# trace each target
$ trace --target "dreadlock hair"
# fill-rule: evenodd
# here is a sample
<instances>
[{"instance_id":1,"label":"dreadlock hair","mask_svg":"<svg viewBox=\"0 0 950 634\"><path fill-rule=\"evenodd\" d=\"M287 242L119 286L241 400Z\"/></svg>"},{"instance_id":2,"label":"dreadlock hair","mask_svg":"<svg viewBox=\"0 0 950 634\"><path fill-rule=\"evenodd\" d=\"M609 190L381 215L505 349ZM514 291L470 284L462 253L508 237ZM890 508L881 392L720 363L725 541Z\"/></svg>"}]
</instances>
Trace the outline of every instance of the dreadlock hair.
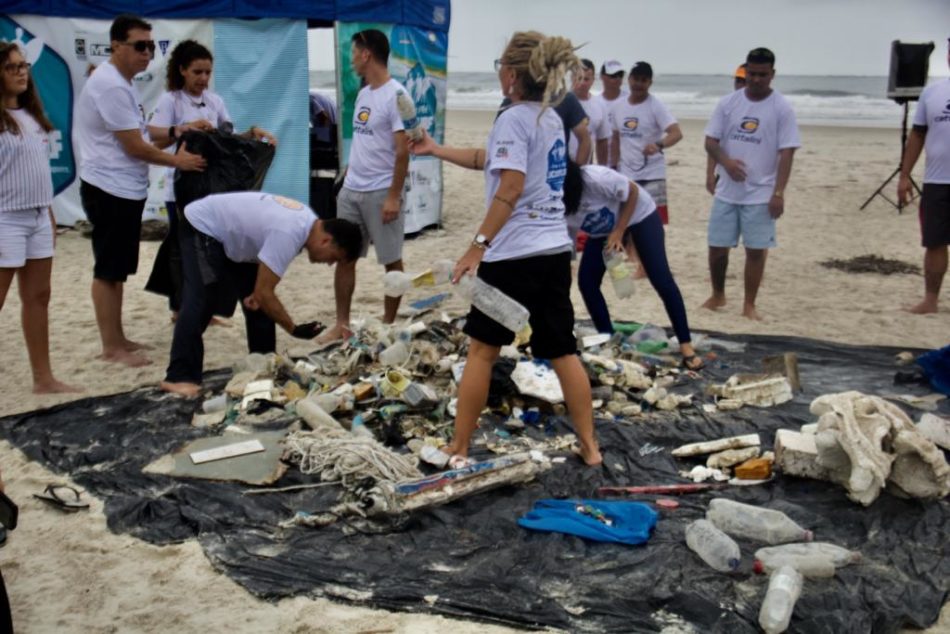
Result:
<instances>
[{"instance_id":1,"label":"dreadlock hair","mask_svg":"<svg viewBox=\"0 0 950 634\"><path fill-rule=\"evenodd\" d=\"M574 47L569 39L558 36L549 37L537 31L515 32L501 56L501 62L515 71L522 98L526 101L539 101L542 105L542 111L549 106L555 106L562 100L567 88L565 80L568 74L580 67L580 62L574 52Z\"/></svg>"},{"instance_id":2,"label":"dreadlock hair","mask_svg":"<svg viewBox=\"0 0 950 634\"><path fill-rule=\"evenodd\" d=\"M46 115L42 103L31 74L28 72L27 90L17 96L17 106L28 112L46 132L52 131L54 127ZM21 131L19 126L13 116L7 112L6 108L0 107L0 133L9 132L19 135ZM16 44L11 42L0 41L0 67L6 64L13 50L22 53Z\"/></svg>"}]
</instances>

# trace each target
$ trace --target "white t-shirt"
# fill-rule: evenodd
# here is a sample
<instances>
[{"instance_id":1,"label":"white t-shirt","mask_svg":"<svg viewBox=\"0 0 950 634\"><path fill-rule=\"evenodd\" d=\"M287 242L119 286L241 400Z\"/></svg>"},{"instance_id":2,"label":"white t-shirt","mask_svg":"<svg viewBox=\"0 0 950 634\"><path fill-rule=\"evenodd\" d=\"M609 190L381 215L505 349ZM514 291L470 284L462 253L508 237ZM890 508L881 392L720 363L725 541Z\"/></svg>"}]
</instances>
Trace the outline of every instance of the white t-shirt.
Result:
<instances>
[{"instance_id":1,"label":"white t-shirt","mask_svg":"<svg viewBox=\"0 0 950 634\"><path fill-rule=\"evenodd\" d=\"M587 100L578 99L584 109L589 121L588 126L592 144L590 156L588 163L594 163L596 158L596 143L598 139L608 139L608 146L612 130L608 122L606 109L602 99L595 96L590 96ZM572 133L570 136L569 147L570 156L574 157L576 154L578 143L576 136Z\"/></svg>"},{"instance_id":2,"label":"white t-shirt","mask_svg":"<svg viewBox=\"0 0 950 634\"><path fill-rule=\"evenodd\" d=\"M504 169L517 171L525 174L524 188L509 219L492 241L483 258L487 262L520 258L571 246L564 219L563 184L567 168L567 149L565 144L563 123L553 108L545 109L539 120L541 104L532 102L522 102L508 107L497 117L489 137L486 152L485 178L486 182L486 208L490 206L500 183L500 171Z\"/></svg>"},{"instance_id":3,"label":"white t-shirt","mask_svg":"<svg viewBox=\"0 0 950 634\"><path fill-rule=\"evenodd\" d=\"M148 143L145 112L137 88L123 77L112 63L108 61L99 66L88 79L78 99L75 111L77 133L80 157L80 178L85 181L117 197L134 200L143 200L147 197L148 175L148 163L127 155L114 133L119 131L138 130Z\"/></svg>"},{"instance_id":4,"label":"white t-shirt","mask_svg":"<svg viewBox=\"0 0 950 634\"><path fill-rule=\"evenodd\" d=\"M396 98L397 91L406 90L397 80L391 79L377 89L366 86L360 90L354 107L353 134L348 166L344 186L353 191L373 191L387 188L391 185L395 164L395 145L394 134L405 129L397 107Z\"/></svg>"},{"instance_id":5,"label":"white t-shirt","mask_svg":"<svg viewBox=\"0 0 950 634\"><path fill-rule=\"evenodd\" d=\"M574 236L581 230L596 238L608 236L615 227L622 206L628 199L632 181L615 171L604 166L589 165L581 167L584 188L578 210L573 214L566 217L570 233ZM649 193L640 186L633 183L638 188L638 197L633 214L627 226L632 226L642 221L656 211L656 205Z\"/></svg>"},{"instance_id":6,"label":"white t-shirt","mask_svg":"<svg viewBox=\"0 0 950 634\"><path fill-rule=\"evenodd\" d=\"M195 97L182 90L177 90L164 93L160 96L148 124L160 128L165 128L190 122L201 119L206 120L216 127L220 127L223 123L232 121L223 101L220 96L208 90L204 91L200 97ZM170 167L166 169L165 189L165 201L175 201L173 182L175 169ZM173 143L166 151L170 153L175 153L176 144Z\"/></svg>"},{"instance_id":7,"label":"white t-shirt","mask_svg":"<svg viewBox=\"0 0 950 634\"><path fill-rule=\"evenodd\" d=\"M718 103L705 131L706 136L719 140L721 148L729 158L743 160L747 178L741 182L734 181L725 170L721 170L715 196L723 201L735 204L767 204L773 194L778 164L778 153L781 149L801 147L794 111L788 100L775 89L765 100L752 101L747 98L743 89L722 98Z\"/></svg>"},{"instance_id":8,"label":"white t-shirt","mask_svg":"<svg viewBox=\"0 0 950 634\"><path fill-rule=\"evenodd\" d=\"M15 119L19 127L19 133L15 134L9 129L0 134L0 212L33 209L51 206L53 198L52 179L50 167L50 147L48 134L26 110L9 108L5 110Z\"/></svg>"},{"instance_id":9,"label":"white t-shirt","mask_svg":"<svg viewBox=\"0 0 950 634\"><path fill-rule=\"evenodd\" d=\"M928 126L925 141L925 168L924 183L943 184L950 184L950 79L927 86L923 91L914 115L913 126Z\"/></svg>"},{"instance_id":10,"label":"white t-shirt","mask_svg":"<svg viewBox=\"0 0 950 634\"><path fill-rule=\"evenodd\" d=\"M625 90L621 90L620 94L616 99L610 100L606 99L602 93L594 97L603 107L605 114L608 133L608 162L610 159L610 153L612 149L612 134L614 127L613 108L627 99L629 93Z\"/></svg>"},{"instance_id":11,"label":"white t-shirt","mask_svg":"<svg viewBox=\"0 0 950 634\"><path fill-rule=\"evenodd\" d=\"M648 144L657 142L664 136L666 129L678 122L665 105L652 95L648 95L644 101L638 104L631 104L628 98L613 107L613 120L614 130L618 131L620 136L620 160L618 168L621 173L632 180L640 181L666 179L665 157L661 151L646 158L642 151Z\"/></svg>"},{"instance_id":12,"label":"white t-shirt","mask_svg":"<svg viewBox=\"0 0 950 634\"><path fill-rule=\"evenodd\" d=\"M229 259L236 262L258 262L264 264L279 277L283 277L292 260L303 249L316 218L314 212L306 205L290 198L259 192L235 192L210 195L187 205L184 215L195 229L219 241Z\"/></svg>"}]
</instances>

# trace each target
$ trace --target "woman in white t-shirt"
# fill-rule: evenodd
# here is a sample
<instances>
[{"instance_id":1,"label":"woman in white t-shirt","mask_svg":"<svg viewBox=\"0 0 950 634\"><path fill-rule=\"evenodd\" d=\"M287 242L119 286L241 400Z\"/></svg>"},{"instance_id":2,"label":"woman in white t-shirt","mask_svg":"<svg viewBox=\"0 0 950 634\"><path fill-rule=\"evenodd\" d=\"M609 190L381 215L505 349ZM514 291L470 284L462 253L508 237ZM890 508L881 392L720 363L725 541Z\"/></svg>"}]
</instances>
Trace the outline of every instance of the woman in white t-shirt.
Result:
<instances>
[{"instance_id":1,"label":"woman in white t-shirt","mask_svg":"<svg viewBox=\"0 0 950 634\"><path fill-rule=\"evenodd\" d=\"M606 269L603 252L610 249L622 254L626 243L633 243L636 247L643 270L663 302L680 345L683 366L690 370L700 370L704 365L693 349L685 305L666 258L664 230L655 202L644 188L621 174L604 166L591 165L579 166L570 161L564 185L564 200L569 231L574 238L581 230L588 234L578 270L578 285L589 313L598 332L613 333L613 327L606 302L600 288Z\"/></svg>"},{"instance_id":2,"label":"woman in white t-shirt","mask_svg":"<svg viewBox=\"0 0 950 634\"><path fill-rule=\"evenodd\" d=\"M80 390L55 379L52 373L49 352L48 306L50 297L52 260L55 240L55 222L51 207L53 195L48 133L54 128L43 110L40 98L30 74L30 65L15 44L0 41L0 196L0 308L16 276L22 304L22 324L32 370L34 393L51 393L74 392Z\"/></svg>"},{"instance_id":3,"label":"woman in white t-shirt","mask_svg":"<svg viewBox=\"0 0 950 634\"><path fill-rule=\"evenodd\" d=\"M570 268L571 244L564 219L562 188L568 160L562 122L551 106L555 95L566 90L564 79L568 71L579 64L569 40L533 32L516 32L495 64L503 94L512 102L496 119L485 150L441 147L428 137L410 147L417 154L430 154L457 165L485 171L487 213L468 249L455 266L453 281L477 273L478 277L523 305L530 312L532 354L549 361L557 374L580 445L580 455L587 464L597 465L602 459L593 429L590 383L576 351L570 295L571 273ZM473 307L466 319L465 332L472 338L459 391L454 440L435 461L445 457L453 467L466 463L470 440L488 396L492 367L503 345L510 344L516 335Z\"/></svg>"},{"instance_id":4,"label":"woman in white t-shirt","mask_svg":"<svg viewBox=\"0 0 950 634\"><path fill-rule=\"evenodd\" d=\"M148 125L150 139L160 148L171 147L186 130L195 129L207 131L215 129L230 132L233 128L231 117L221 97L208 89L213 69L213 56L208 48L193 40L184 40L175 46L169 57L166 74L166 92L160 96ZM170 237L178 238L178 214L174 191L174 168L168 168L166 172L164 190ZM173 254L171 265L173 269L171 279L176 287L169 299L170 310L177 312L180 299L180 262ZM276 145L276 137L264 130L253 125L243 136ZM171 244L177 245L177 238Z\"/></svg>"}]
</instances>

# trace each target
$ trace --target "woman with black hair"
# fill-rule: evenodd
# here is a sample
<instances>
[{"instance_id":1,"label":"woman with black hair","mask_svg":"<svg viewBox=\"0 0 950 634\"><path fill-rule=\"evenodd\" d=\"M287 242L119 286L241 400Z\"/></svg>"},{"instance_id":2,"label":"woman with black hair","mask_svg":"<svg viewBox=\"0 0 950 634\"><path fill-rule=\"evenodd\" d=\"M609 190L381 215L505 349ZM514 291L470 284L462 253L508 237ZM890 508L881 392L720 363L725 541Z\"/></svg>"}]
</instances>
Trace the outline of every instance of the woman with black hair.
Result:
<instances>
[{"instance_id":1,"label":"woman with black hair","mask_svg":"<svg viewBox=\"0 0 950 634\"><path fill-rule=\"evenodd\" d=\"M625 242L632 242L636 248L644 271L663 302L680 345L684 367L690 370L700 370L704 365L692 346L685 306L680 291L670 270L665 250L664 229L654 201L643 188L615 171L603 166L591 165L581 166L569 161L564 186L564 202L569 230L573 237L582 230L588 234L578 271L578 284L587 309L598 331L612 334L613 328L606 302L600 288L606 269L603 254L605 250L623 252Z\"/></svg>"}]
</instances>

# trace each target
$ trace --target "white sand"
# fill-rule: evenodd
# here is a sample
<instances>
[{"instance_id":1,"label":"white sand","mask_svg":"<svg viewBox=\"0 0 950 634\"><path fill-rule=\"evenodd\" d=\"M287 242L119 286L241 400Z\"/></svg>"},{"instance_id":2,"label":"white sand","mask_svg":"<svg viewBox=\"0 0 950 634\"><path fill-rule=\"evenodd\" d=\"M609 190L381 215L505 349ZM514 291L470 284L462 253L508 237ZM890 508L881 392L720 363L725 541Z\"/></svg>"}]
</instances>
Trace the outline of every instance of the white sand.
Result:
<instances>
[{"instance_id":1,"label":"white sand","mask_svg":"<svg viewBox=\"0 0 950 634\"><path fill-rule=\"evenodd\" d=\"M946 345L950 328L950 291L945 291L940 314L914 317L900 308L921 299L923 284L921 276L851 275L820 267L820 261L872 253L918 264L922 258L916 209L900 215L879 199L862 212L857 208L898 163L900 135L895 131L815 127L802 129L803 148L798 152L778 233L779 247L771 253L758 305L766 321L753 323L740 317L742 254L735 252L728 280L729 306L715 314L698 308L709 294L705 233L711 197L705 192L701 122L684 122L685 141L668 151L671 225L666 236L669 259L685 299L692 328L744 333L803 336L855 344L931 348ZM62 480L4 443L0 443L0 464L8 493L21 504L21 526L0 553L0 561L20 632L212 631L273 632L486 632L507 630L431 616L381 612L302 597L271 604L256 599L212 568L195 542L158 548L128 536L109 533L98 499L90 512L64 516L29 497L49 483ZM164 299L142 291L158 244L143 243L140 273L127 284L125 322L128 336L152 345L153 366L130 371L94 359L100 348L89 294L92 265L90 242L71 232L60 237L54 269L51 329L54 370L60 379L85 386L87 395L107 394L156 383L163 377L172 332ZM478 173L446 165L444 228L407 243L406 264L411 271L438 257L456 257L464 251L483 214L483 181ZM26 353L19 330L19 301L13 289L0 316L2 378L0 416L45 407L71 398L33 397ZM333 322L332 269L307 264L301 257L278 290L293 317ZM227 366L244 351L243 321L238 315L232 328L211 328L206 335L206 369ZM638 295L619 303L608 294L614 316L669 325L661 303L646 281L640 281ZM493 113L450 112L448 142L458 145L483 145ZM381 276L377 264L361 262L354 306L365 314L381 314ZM294 340L279 332L278 348L295 346ZM575 290L577 316L587 316ZM950 610L944 610L943 624L950 622ZM950 631L939 625L930 631Z\"/></svg>"}]
</instances>

